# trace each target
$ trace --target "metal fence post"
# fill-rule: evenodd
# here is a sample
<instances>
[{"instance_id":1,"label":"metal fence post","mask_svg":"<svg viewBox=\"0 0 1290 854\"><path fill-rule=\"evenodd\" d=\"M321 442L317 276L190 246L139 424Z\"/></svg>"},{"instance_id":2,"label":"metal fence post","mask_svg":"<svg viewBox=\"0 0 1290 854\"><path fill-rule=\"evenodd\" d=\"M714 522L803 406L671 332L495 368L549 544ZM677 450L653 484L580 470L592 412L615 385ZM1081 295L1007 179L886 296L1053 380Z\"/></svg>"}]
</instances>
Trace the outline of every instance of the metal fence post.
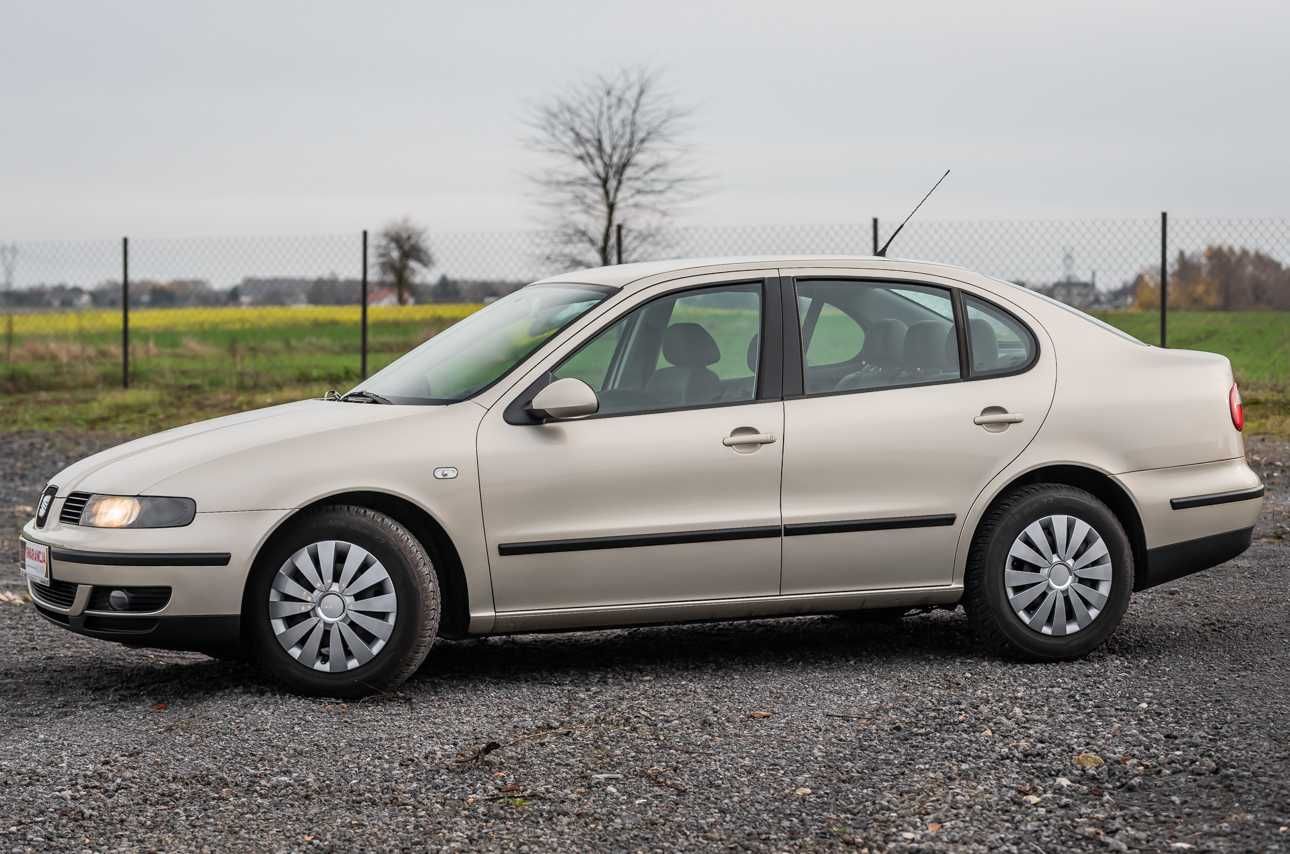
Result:
<instances>
[{"instance_id":1,"label":"metal fence post","mask_svg":"<svg viewBox=\"0 0 1290 854\"><path fill-rule=\"evenodd\" d=\"M129 389L129 244L128 237L122 237L122 389Z\"/></svg>"},{"instance_id":2,"label":"metal fence post","mask_svg":"<svg viewBox=\"0 0 1290 854\"><path fill-rule=\"evenodd\" d=\"M619 265L623 264L624 251L623 244L623 233L624 227L622 222L616 223L616 263Z\"/></svg>"},{"instance_id":3,"label":"metal fence post","mask_svg":"<svg viewBox=\"0 0 1290 854\"><path fill-rule=\"evenodd\" d=\"M368 374L368 232L364 228L361 239L361 254L362 258L361 269L361 359L360 377L364 381Z\"/></svg>"},{"instance_id":4,"label":"metal fence post","mask_svg":"<svg viewBox=\"0 0 1290 854\"><path fill-rule=\"evenodd\" d=\"M877 216L872 217L872 255L877 255L880 247L879 240L879 221Z\"/></svg>"},{"instance_id":5,"label":"metal fence post","mask_svg":"<svg viewBox=\"0 0 1290 854\"><path fill-rule=\"evenodd\" d=\"M1167 309L1168 287L1168 250L1167 237L1168 231L1167 212L1161 211L1161 262L1160 285L1160 346L1163 348L1167 347Z\"/></svg>"}]
</instances>

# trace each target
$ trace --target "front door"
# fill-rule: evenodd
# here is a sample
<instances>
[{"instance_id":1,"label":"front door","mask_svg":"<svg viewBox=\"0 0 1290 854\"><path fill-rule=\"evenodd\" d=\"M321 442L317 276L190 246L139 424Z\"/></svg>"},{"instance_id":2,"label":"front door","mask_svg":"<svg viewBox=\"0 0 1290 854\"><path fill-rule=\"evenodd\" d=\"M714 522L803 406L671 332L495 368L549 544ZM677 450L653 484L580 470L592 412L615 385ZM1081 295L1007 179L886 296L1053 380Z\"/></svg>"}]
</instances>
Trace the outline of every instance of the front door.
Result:
<instances>
[{"instance_id":1,"label":"front door","mask_svg":"<svg viewBox=\"0 0 1290 854\"><path fill-rule=\"evenodd\" d=\"M822 270L818 278L800 270L796 285L802 360L800 394L786 385L785 429L792 439L785 448L783 500L784 535L784 594L945 586L952 582L956 548L964 516L984 486L1024 450L1045 418L1053 396L1055 364L1050 353L1038 351L1039 340L1016 313L975 295L941 286L841 279Z\"/></svg>"},{"instance_id":2,"label":"front door","mask_svg":"<svg viewBox=\"0 0 1290 854\"><path fill-rule=\"evenodd\" d=\"M779 326L778 294L763 274L743 274L736 280L707 277L654 287L632 298L597 330L552 354L531 385L503 397L487 414L478 433L479 471L496 611L507 612L649 604L777 594L780 580L780 473L783 450L783 402L779 399L778 370L762 372L762 363L778 364L779 354L765 355L779 339L762 331L770 315ZM580 420L524 424L514 415L545 381L569 376L581 378L598 392L600 413Z\"/></svg>"}]
</instances>

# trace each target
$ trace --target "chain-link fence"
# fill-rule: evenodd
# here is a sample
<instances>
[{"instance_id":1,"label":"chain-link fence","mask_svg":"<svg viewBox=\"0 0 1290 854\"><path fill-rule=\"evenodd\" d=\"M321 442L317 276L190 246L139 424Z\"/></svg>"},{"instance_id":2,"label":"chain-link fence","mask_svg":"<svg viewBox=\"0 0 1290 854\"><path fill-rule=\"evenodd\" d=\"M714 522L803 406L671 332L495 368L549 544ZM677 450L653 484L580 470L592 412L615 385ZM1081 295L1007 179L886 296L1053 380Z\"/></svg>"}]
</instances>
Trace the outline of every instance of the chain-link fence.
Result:
<instances>
[{"instance_id":1,"label":"chain-link fence","mask_svg":"<svg viewBox=\"0 0 1290 854\"><path fill-rule=\"evenodd\" d=\"M567 266L567 253L550 232L419 233L424 258L377 235L165 239L0 243L0 331L4 362L0 390L8 392L129 385L166 388L227 389L346 386L494 298ZM953 263L1032 287L1085 309L1159 311L1161 258L1167 258L1169 309L1290 309L1290 219L1221 220L1152 218L1124 220L914 221L898 236L891 255ZM644 235L625 227L621 248L625 260L775 254L868 254L888 238L897 221L868 220L851 224L673 228Z\"/></svg>"}]
</instances>

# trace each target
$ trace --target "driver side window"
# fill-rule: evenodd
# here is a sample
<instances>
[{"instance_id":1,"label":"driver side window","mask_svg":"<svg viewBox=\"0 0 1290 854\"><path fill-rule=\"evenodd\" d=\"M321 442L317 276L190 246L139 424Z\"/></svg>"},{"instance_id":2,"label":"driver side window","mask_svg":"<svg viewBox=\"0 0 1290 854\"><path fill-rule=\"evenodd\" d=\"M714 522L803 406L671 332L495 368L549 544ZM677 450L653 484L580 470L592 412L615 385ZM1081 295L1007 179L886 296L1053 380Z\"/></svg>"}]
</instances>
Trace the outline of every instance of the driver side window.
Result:
<instances>
[{"instance_id":1,"label":"driver side window","mask_svg":"<svg viewBox=\"0 0 1290 854\"><path fill-rule=\"evenodd\" d=\"M755 400L761 323L761 283L748 283L686 290L655 299L629 312L596 335L553 371L553 380L573 376L588 383L600 397L600 414L640 413Z\"/></svg>"}]
</instances>

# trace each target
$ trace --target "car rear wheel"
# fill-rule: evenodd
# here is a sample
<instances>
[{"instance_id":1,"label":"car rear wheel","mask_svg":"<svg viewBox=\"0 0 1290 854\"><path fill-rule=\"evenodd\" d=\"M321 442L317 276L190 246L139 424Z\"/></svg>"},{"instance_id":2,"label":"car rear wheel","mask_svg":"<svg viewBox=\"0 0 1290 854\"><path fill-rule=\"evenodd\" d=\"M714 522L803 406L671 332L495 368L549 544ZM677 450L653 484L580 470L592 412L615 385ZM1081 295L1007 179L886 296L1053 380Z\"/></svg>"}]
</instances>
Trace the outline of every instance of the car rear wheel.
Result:
<instances>
[{"instance_id":1,"label":"car rear wheel","mask_svg":"<svg viewBox=\"0 0 1290 854\"><path fill-rule=\"evenodd\" d=\"M1042 484L1018 488L993 507L981 522L969 556L963 601L973 628L985 644L997 652L1035 661L1072 659L1083 656L1101 644L1121 622L1133 585L1133 558L1129 540L1119 520L1107 506L1087 491L1064 485Z\"/></svg>"},{"instance_id":2,"label":"car rear wheel","mask_svg":"<svg viewBox=\"0 0 1290 854\"><path fill-rule=\"evenodd\" d=\"M409 677L423 662L436 636L440 612L439 590L432 562L421 543L398 522L368 508L332 505L304 516L258 561L247 595L244 617L248 622L252 653L270 674L296 692L322 696L355 697L392 689Z\"/></svg>"}]
</instances>

